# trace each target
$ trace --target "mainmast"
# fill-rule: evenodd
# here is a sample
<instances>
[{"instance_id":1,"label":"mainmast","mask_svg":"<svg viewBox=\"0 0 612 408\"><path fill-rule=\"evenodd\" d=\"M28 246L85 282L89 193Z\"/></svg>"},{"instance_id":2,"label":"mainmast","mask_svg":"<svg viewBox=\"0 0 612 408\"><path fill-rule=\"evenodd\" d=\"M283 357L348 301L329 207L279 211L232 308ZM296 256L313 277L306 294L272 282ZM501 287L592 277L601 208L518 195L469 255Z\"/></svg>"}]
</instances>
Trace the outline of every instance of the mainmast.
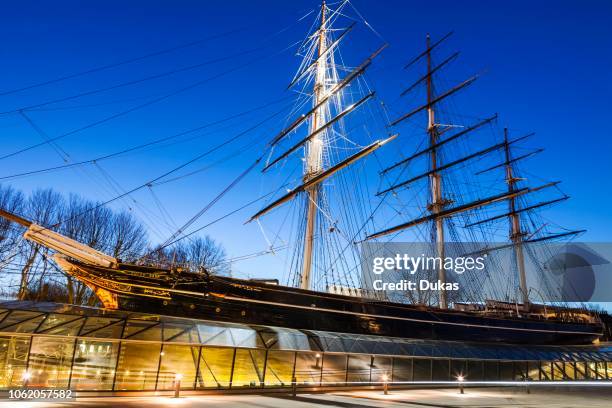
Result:
<instances>
[{"instance_id":1,"label":"mainmast","mask_svg":"<svg viewBox=\"0 0 612 408\"><path fill-rule=\"evenodd\" d=\"M302 266L298 285L304 289L311 289L312 271L315 260L315 231L322 228L318 224L319 210L327 211L327 207L323 206L324 182L341 171L371 154L381 147L394 139L398 135L392 135L382 139L376 140L338 161L332 161L327 153L334 143L329 137L335 126L342 124L342 120L374 97L373 91L358 98L354 97L360 92L352 92L351 99L357 99L348 106L341 104L338 96L352 83L363 75L376 57L387 47L385 43L341 78L337 78L333 55L341 42L353 28L354 22L337 35L329 35L332 30L333 16L339 13L329 11L324 0L321 6L319 28L308 37L308 61L304 62L289 85L288 89L299 83L314 82L311 108L291 122L270 141L269 147L273 148L285 141L303 124L308 123L308 134L294 142L275 157L270 157L261 172L266 172L302 148L304 149L302 183L267 205L252 216L250 221L258 219L272 210L292 200L298 196L307 198L303 242L299 243L302 254Z\"/></svg>"},{"instance_id":2,"label":"mainmast","mask_svg":"<svg viewBox=\"0 0 612 408\"><path fill-rule=\"evenodd\" d=\"M444 201L442 197L441 184L441 177L440 173L436 171L438 163L436 146L438 142L438 130L435 121L435 116L433 98L432 70L430 37L428 34L426 39L427 59L427 106L428 124L427 131L429 135L429 140L431 167L430 181L432 200L429 209L435 216L444 208ZM444 260L444 219L436 216L434 225L437 256ZM448 301L445 289L446 275L442 262L438 271L438 279L441 283L439 293L439 306L442 308L448 308Z\"/></svg>"},{"instance_id":3,"label":"mainmast","mask_svg":"<svg viewBox=\"0 0 612 408\"><path fill-rule=\"evenodd\" d=\"M320 102L326 91L325 87L327 70L327 59L324 55L326 44L326 6L324 0L321 7L321 22L318 34L318 54L314 86L313 106L315 108L309 128L311 134L324 125L326 120L325 109ZM310 289L311 272L313 259L314 234L316 223L320 185L316 184L306 190L307 203L306 226L304 238L303 263L300 285L301 289ZM306 144L305 155L304 178L305 183L322 171L324 134L318 133Z\"/></svg>"},{"instance_id":4,"label":"mainmast","mask_svg":"<svg viewBox=\"0 0 612 408\"><path fill-rule=\"evenodd\" d=\"M509 206L510 238L514 245L513 248L516 259L519 275L519 281L524 312L529 310L529 301L526 278L524 254L523 251L523 237L524 233L521 231L520 220L520 216L517 211L516 202L516 196L509 197ZM514 175L513 167L510 152L510 143L508 137L508 129L504 127L504 149L505 159L506 181L508 188L510 194L516 191L516 181L519 181Z\"/></svg>"}]
</instances>

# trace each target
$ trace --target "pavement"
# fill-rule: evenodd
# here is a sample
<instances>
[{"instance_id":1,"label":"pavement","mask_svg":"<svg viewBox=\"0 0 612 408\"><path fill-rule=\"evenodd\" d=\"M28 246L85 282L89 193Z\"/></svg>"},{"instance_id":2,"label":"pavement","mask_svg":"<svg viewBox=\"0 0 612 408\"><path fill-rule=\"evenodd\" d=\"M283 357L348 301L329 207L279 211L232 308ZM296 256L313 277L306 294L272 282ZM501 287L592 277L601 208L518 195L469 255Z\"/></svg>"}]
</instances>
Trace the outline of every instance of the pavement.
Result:
<instances>
[{"instance_id":1,"label":"pavement","mask_svg":"<svg viewBox=\"0 0 612 408\"><path fill-rule=\"evenodd\" d=\"M306 408L318 407L323 408L333 407L348 408L384 407L405 408L533 408L537 407L566 408L586 407L605 408L612 408L612 387L591 387L551 388L533 389L529 395L522 388L468 388L463 395L456 389L391 390L387 396L381 391L357 391L316 394L301 394L297 396L268 394L256 395L209 395L183 396L179 398L161 397L93 397L61 402L7 401L0 402L0 407L23 408L55 408L84 407L93 408L110 407L114 408L159 407L195 408L238 407L273 408L277 407Z\"/></svg>"}]
</instances>

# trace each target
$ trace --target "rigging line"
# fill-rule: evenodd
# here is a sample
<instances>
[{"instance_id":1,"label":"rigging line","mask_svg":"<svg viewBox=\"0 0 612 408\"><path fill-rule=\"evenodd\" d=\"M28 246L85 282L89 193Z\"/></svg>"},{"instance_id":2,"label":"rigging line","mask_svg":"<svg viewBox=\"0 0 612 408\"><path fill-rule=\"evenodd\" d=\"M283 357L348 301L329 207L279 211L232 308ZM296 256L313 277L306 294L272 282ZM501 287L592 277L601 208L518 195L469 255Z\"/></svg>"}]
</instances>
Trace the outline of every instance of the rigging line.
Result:
<instances>
[{"instance_id":1,"label":"rigging line","mask_svg":"<svg viewBox=\"0 0 612 408\"><path fill-rule=\"evenodd\" d=\"M258 158L223 190L208 203L197 213L175 232L162 244L155 250L158 251L168 247L168 244L174 240L201 217L206 212L220 200L224 196L230 191L259 164L263 157L263 155Z\"/></svg>"},{"instance_id":2,"label":"rigging line","mask_svg":"<svg viewBox=\"0 0 612 408\"><path fill-rule=\"evenodd\" d=\"M112 153L92 159L85 160L52 167L24 172L0 177L0 180L10 179L25 176L49 172L82 165L95 163L138 150L147 147L154 145L210 127L241 117L276 104L293 98L293 95L288 97L282 98L230 116L189 129L173 135L167 136L161 138Z\"/></svg>"},{"instance_id":3,"label":"rigging line","mask_svg":"<svg viewBox=\"0 0 612 408\"><path fill-rule=\"evenodd\" d=\"M182 49L191 47L213 40L231 35L246 30L249 26L243 26L243 27L217 34L197 40L153 52L114 63L108 64L102 66L52 79L10 90L0 92L0 96L11 94L71 79L93 73L142 60L176 51ZM268 37L269 38L276 36L288 30L312 13L315 10L311 10L304 15L300 17L292 24L282 29ZM250 25L255 27L258 25Z\"/></svg>"},{"instance_id":4,"label":"rigging line","mask_svg":"<svg viewBox=\"0 0 612 408\"><path fill-rule=\"evenodd\" d=\"M292 48L296 44L295 42L273 54L261 56L227 70L173 91L139 105L134 106L126 110L119 112L107 117L81 127L56 136L44 142L32 145L2 156L0 156L0 160L15 156L43 145L60 139L65 137L99 125L122 116L124 116L135 111L162 101L176 95L195 88L203 84L219 78L239 70L260 61L279 55Z\"/></svg>"},{"instance_id":5,"label":"rigging line","mask_svg":"<svg viewBox=\"0 0 612 408\"><path fill-rule=\"evenodd\" d=\"M94 164L102 174L102 175L106 180L110 187L110 189L115 191L110 191L111 195L114 194L121 193L121 186L107 173L96 163ZM45 138L47 138L46 133L29 117L22 110L20 113L36 131L40 134ZM52 142L50 145L55 148L57 152L64 161L68 162L70 158L69 154L62 149L57 143ZM88 174L84 170L83 173L93 179L93 176ZM134 199L132 200L136 206L140 204ZM155 230L155 223L152 223L153 230ZM116 186L112 184L115 182ZM144 213L145 217L148 215Z\"/></svg>"},{"instance_id":6,"label":"rigging line","mask_svg":"<svg viewBox=\"0 0 612 408\"><path fill-rule=\"evenodd\" d=\"M235 158L245 153L257 145L262 140L256 140L248 143L242 146L216 161L194 170L183 174L178 175L172 178L157 182L148 187L155 187L177 181L201 173L210 169L233 158Z\"/></svg>"},{"instance_id":7,"label":"rigging line","mask_svg":"<svg viewBox=\"0 0 612 408\"><path fill-rule=\"evenodd\" d=\"M168 48L156 51L136 57L131 58L117 62L100 66L83 71L63 76L10 90L0 92L0 96L3 96L20 92L55 83L64 81L82 76L128 64L157 56L173 52L182 49L191 47L216 39L228 36L238 32L246 30L246 26L241 28L235 29L198 40L193 41Z\"/></svg>"},{"instance_id":8,"label":"rigging line","mask_svg":"<svg viewBox=\"0 0 612 408\"><path fill-rule=\"evenodd\" d=\"M93 103L86 103L55 107L28 109L28 112L41 112L60 111L73 110L84 109L103 106L111 105L126 102L130 102L148 99L161 94L160 92L144 95L135 97L127 98L116 99L103 102Z\"/></svg>"},{"instance_id":9,"label":"rigging line","mask_svg":"<svg viewBox=\"0 0 612 408\"><path fill-rule=\"evenodd\" d=\"M363 16L359 11L352 3L351 1L347 0L346 0L346 4L347 2L360 19L361 19L365 26L369 28L378 38L384 42L386 42L386 41L380 33L376 30L370 24Z\"/></svg>"},{"instance_id":10,"label":"rigging line","mask_svg":"<svg viewBox=\"0 0 612 408\"><path fill-rule=\"evenodd\" d=\"M189 233L179 237L173 241L167 244L166 247L172 245L201 231L210 226L215 224L244 209L276 193L277 189L269 192L252 200L241 206L223 215L203 226Z\"/></svg>"},{"instance_id":11,"label":"rigging line","mask_svg":"<svg viewBox=\"0 0 612 408\"><path fill-rule=\"evenodd\" d=\"M0 115L4 115L26 110L31 110L54 104L108 91L145 82L198 68L208 65L232 59L261 50L268 46L261 46L259 47L243 51L229 55L212 59L199 63L180 68L175 69L146 77L128 81L106 87L96 89L75 94L51 100L44 102L23 107L11 110L0 112Z\"/></svg>"},{"instance_id":12,"label":"rigging line","mask_svg":"<svg viewBox=\"0 0 612 408\"><path fill-rule=\"evenodd\" d=\"M122 198L151 185L160 180L199 160L215 151L247 134L262 125L266 122L281 114L285 110L283 109L265 118L261 121L254 125L235 135L229 139L196 156L191 159L153 179L146 182L104 202L99 203L83 212L76 214L68 219L62 220L52 226L52 227L56 227L67 221L71 220L86 213L97 209L110 203Z\"/></svg>"},{"instance_id":13,"label":"rigging line","mask_svg":"<svg viewBox=\"0 0 612 408\"><path fill-rule=\"evenodd\" d=\"M103 177L109 185L112 191L110 191L111 195L114 194L121 193L123 189L118 182L113 179L108 173L104 171L98 163L94 163L95 167L100 171ZM37 132L42 135L46 137L46 133L30 118L23 112L19 112ZM58 144L52 142L50 146L55 147L65 154L63 157L58 150L58 154L67 162L70 158L69 154L62 149ZM140 206L136 200L132 198L133 203L137 206ZM155 223L151 221L152 223L152 229L155 230L156 228ZM88 174L84 170L83 173L93 179L93 176ZM145 217L149 218L142 208L141 209ZM127 206L131 207L130 202ZM161 236L161 233L158 234Z\"/></svg>"},{"instance_id":14,"label":"rigging line","mask_svg":"<svg viewBox=\"0 0 612 408\"><path fill-rule=\"evenodd\" d=\"M22 110L20 110L19 113L28 123L43 139L43 140L48 141L50 138L39 126L35 124L31 118ZM52 142L49 142L50 145L56 152L64 162L69 162L70 155L56 143Z\"/></svg>"}]
</instances>

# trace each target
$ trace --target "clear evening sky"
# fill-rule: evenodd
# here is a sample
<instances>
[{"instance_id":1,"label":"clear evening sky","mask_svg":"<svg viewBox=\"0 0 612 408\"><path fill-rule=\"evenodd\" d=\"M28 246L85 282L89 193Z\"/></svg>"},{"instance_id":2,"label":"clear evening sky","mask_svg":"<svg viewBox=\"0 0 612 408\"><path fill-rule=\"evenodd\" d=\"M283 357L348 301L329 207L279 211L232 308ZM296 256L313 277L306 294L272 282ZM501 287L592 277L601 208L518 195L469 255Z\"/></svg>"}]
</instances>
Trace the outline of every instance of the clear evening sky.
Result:
<instances>
[{"instance_id":1,"label":"clear evening sky","mask_svg":"<svg viewBox=\"0 0 612 408\"><path fill-rule=\"evenodd\" d=\"M0 112L0 127L3 156L79 128L259 58L265 58L158 102L57 140L54 146L45 145L0 160L0 177L62 164L66 153L70 163L90 159L176 133L290 96L285 90L299 63L293 49L282 54L277 52L303 38L314 16L296 20L319 7L318 1L49 1L3 2L0 29ZM461 51L460 59L445 75L450 80L460 80L477 71L485 74L457 104L468 117L485 117L498 111L501 124L518 133L538 132L531 145L547 150L529 163L530 172L549 180L563 180L562 188L573 199L548 211L548 217L569 228L589 230L581 239L588 241L610 241L612 226L609 204L612 200L610 152L612 148L610 125L612 81L612 1L376 1L354 0L353 4L390 46L370 74L383 99L396 100L401 87L415 79L415 73L402 72L400 66L423 49L426 32L437 38L454 29L455 33L444 52ZM108 182L108 174L126 191L195 156L282 108L285 100L257 112L213 128L211 133L198 132L116 159L72 169L0 181L26 191L50 186L63 192L74 192L94 200L106 200L117 194ZM149 227L159 215L153 194L162 202L176 224L182 224L218 193L258 155L254 148L232 158L225 157L248 141L269 138L284 125L281 119L272 120L240 142L190 165L178 174L186 174L210 165L214 166L180 180L137 192L132 196L139 204L125 200L111 204L116 208L131 208ZM203 231L224 244L231 258L266 249L266 243L256 225L242 226L257 205ZM157 79L27 110L25 114L47 135L42 137L16 110L21 108L233 55L233 57ZM199 227L269 190L252 176L197 222ZM153 57L60 82L12 93L5 92L188 43L234 30L240 30L209 41ZM235 265L244 275L269 276L284 264L265 257ZM347 44L346 57L355 65L382 41L372 33L370 44ZM158 225L151 240L161 242L170 235L172 228ZM151 212L149 220L143 215L140 204Z\"/></svg>"}]
</instances>

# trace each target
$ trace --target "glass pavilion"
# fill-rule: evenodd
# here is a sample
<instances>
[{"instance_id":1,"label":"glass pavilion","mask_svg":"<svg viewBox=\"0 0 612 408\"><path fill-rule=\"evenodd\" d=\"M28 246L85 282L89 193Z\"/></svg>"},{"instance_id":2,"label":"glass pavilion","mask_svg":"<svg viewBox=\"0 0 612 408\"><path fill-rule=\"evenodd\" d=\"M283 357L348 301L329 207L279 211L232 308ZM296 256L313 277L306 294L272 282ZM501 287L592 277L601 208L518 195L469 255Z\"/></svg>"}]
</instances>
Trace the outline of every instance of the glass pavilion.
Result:
<instances>
[{"instance_id":1,"label":"glass pavilion","mask_svg":"<svg viewBox=\"0 0 612 408\"><path fill-rule=\"evenodd\" d=\"M113 311L52 303L14 302L0 303L0 389L20 387L68 388L80 391L157 391L173 389L177 378L181 378L180 387L185 390L238 389L254 389L286 387L312 387L379 384L383 382L452 381L462 375L467 381L612 380L612 346L532 346L488 345L365 336L226 323Z\"/></svg>"}]
</instances>

